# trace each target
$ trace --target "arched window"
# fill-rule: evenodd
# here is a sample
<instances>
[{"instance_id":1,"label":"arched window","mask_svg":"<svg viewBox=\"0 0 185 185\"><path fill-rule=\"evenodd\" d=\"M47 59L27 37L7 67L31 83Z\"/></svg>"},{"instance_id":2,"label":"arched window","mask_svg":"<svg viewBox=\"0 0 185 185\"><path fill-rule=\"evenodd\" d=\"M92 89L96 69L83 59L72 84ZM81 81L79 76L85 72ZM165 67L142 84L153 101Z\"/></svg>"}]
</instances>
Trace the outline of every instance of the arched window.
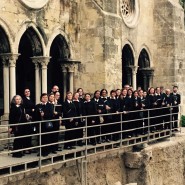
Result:
<instances>
[{"instance_id":1,"label":"arched window","mask_svg":"<svg viewBox=\"0 0 185 185\"><path fill-rule=\"evenodd\" d=\"M132 68L134 65L134 60L133 53L131 47L127 44L123 47L122 54L122 86L124 86L126 84L132 85Z\"/></svg>"}]
</instances>

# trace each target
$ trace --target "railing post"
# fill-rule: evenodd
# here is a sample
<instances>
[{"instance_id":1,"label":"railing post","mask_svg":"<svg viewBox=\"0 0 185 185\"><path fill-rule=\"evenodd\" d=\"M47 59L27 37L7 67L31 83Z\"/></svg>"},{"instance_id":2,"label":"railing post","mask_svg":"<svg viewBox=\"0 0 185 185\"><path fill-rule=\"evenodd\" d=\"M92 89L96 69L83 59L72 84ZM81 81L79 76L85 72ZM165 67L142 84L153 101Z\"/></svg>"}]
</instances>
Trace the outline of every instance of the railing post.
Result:
<instances>
[{"instance_id":1,"label":"railing post","mask_svg":"<svg viewBox=\"0 0 185 185\"><path fill-rule=\"evenodd\" d=\"M40 170L42 165L41 162L42 164L41 158L42 154L42 150L41 145L42 147L41 141L42 143L41 135L42 131L41 133L41 122L39 122L39 168Z\"/></svg>"},{"instance_id":2,"label":"railing post","mask_svg":"<svg viewBox=\"0 0 185 185\"><path fill-rule=\"evenodd\" d=\"M180 111L180 116L179 114L180 118L180 126L179 124L180 128L180 134L182 131L182 107L183 106L179 105L178 106L180 110L179 113Z\"/></svg>"},{"instance_id":3,"label":"railing post","mask_svg":"<svg viewBox=\"0 0 185 185\"><path fill-rule=\"evenodd\" d=\"M150 110L148 108L147 112L148 118L148 138L147 139L149 144L150 138Z\"/></svg>"},{"instance_id":4,"label":"railing post","mask_svg":"<svg viewBox=\"0 0 185 185\"><path fill-rule=\"evenodd\" d=\"M172 122L172 112L173 108L171 106L170 109L170 137L172 137L172 125L173 127Z\"/></svg>"},{"instance_id":5,"label":"railing post","mask_svg":"<svg viewBox=\"0 0 185 185\"><path fill-rule=\"evenodd\" d=\"M120 138L121 144L120 142L120 147L122 147L122 143L123 135L123 124L122 126L123 122L123 117L122 119L123 113L121 111L120 116L120 120L121 126L120 124L121 131Z\"/></svg>"}]
</instances>

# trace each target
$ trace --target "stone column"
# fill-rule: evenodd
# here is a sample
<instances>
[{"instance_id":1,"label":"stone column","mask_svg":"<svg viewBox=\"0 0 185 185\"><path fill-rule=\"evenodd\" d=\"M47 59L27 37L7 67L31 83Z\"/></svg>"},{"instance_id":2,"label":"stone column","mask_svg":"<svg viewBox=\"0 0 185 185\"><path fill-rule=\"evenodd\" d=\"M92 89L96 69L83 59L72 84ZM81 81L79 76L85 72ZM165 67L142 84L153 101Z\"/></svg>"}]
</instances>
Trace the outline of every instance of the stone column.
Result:
<instances>
[{"instance_id":1,"label":"stone column","mask_svg":"<svg viewBox=\"0 0 185 185\"><path fill-rule=\"evenodd\" d=\"M40 62L39 58L41 57L31 57L32 61L35 65L35 100L37 105L40 101L41 89L41 82L40 73L39 60Z\"/></svg>"},{"instance_id":2,"label":"stone column","mask_svg":"<svg viewBox=\"0 0 185 185\"><path fill-rule=\"evenodd\" d=\"M68 66L69 78L69 91L73 93L74 87L74 70L75 68L73 64L71 64Z\"/></svg>"},{"instance_id":3,"label":"stone column","mask_svg":"<svg viewBox=\"0 0 185 185\"><path fill-rule=\"evenodd\" d=\"M63 96L63 100L65 100L67 89L67 71L66 66L62 65L61 64L63 78L63 91L62 89Z\"/></svg>"},{"instance_id":4,"label":"stone column","mask_svg":"<svg viewBox=\"0 0 185 185\"><path fill-rule=\"evenodd\" d=\"M9 96L9 59L8 55L4 54L0 55L0 56L2 60L3 66L3 82L4 88L3 86L4 92L3 92L4 94L4 115L8 115L9 111L9 103L10 105Z\"/></svg>"},{"instance_id":5,"label":"stone column","mask_svg":"<svg viewBox=\"0 0 185 185\"><path fill-rule=\"evenodd\" d=\"M147 79L146 74L143 74L143 82L144 90L148 90L147 87L148 89L147 84Z\"/></svg>"},{"instance_id":6,"label":"stone column","mask_svg":"<svg viewBox=\"0 0 185 185\"><path fill-rule=\"evenodd\" d=\"M39 57L39 61L41 65L42 69L42 93L47 93L47 66L49 62L51 57Z\"/></svg>"},{"instance_id":7,"label":"stone column","mask_svg":"<svg viewBox=\"0 0 185 185\"><path fill-rule=\"evenodd\" d=\"M148 77L149 81L149 87L152 87L153 85L153 74L149 75L149 79Z\"/></svg>"},{"instance_id":8,"label":"stone column","mask_svg":"<svg viewBox=\"0 0 185 185\"><path fill-rule=\"evenodd\" d=\"M9 55L9 59L10 75L10 101L16 94L16 61L18 58L19 54L11 54Z\"/></svg>"},{"instance_id":9,"label":"stone column","mask_svg":"<svg viewBox=\"0 0 185 185\"><path fill-rule=\"evenodd\" d=\"M132 69L132 85L134 90L138 89L137 88L137 79L136 81L137 69L139 67L136 66L131 67Z\"/></svg>"}]
</instances>

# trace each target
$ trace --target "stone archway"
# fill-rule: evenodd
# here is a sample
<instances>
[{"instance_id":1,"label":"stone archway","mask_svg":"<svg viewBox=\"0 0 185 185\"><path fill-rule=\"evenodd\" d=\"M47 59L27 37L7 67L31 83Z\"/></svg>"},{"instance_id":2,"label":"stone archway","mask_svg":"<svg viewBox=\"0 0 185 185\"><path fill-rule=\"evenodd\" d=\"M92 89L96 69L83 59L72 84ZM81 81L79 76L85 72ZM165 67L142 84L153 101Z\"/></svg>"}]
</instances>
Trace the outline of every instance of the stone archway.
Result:
<instances>
[{"instance_id":1,"label":"stone archway","mask_svg":"<svg viewBox=\"0 0 185 185\"><path fill-rule=\"evenodd\" d=\"M9 74L8 72L8 67L9 65L7 60L3 56L6 54L11 52L10 45L8 38L3 28L0 25L0 53L2 61L1 63L0 61L0 82L1 80L0 87L0 116L4 114L4 110L6 114L7 113L9 112L9 105L6 104L9 104L9 92L8 91L6 95L4 92L5 88L9 91L9 82L5 82L5 78L4 73L7 72ZM5 98L8 101L8 102L5 102ZM6 69L7 69L6 72L5 69ZM7 88L5 86L6 84ZM5 106L6 108L3 107ZM8 110L5 110L6 109Z\"/></svg>"},{"instance_id":2,"label":"stone archway","mask_svg":"<svg viewBox=\"0 0 185 185\"><path fill-rule=\"evenodd\" d=\"M128 45L130 44L126 44L123 48L122 53L122 86L124 86L126 84L133 85L132 72L134 65L134 58L132 50L130 46Z\"/></svg>"},{"instance_id":3,"label":"stone archway","mask_svg":"<svg viewBox=\"0 0 185 185\"><path fill-rule=\"evenodd\" d=\"M29 27L24 33L20 39L18 51L20 55L17 61L16 66L16 93L22 95L25 87L30 88L33 99L35 99L35 66L33 62L32 61L31 57L36 56L41 56L43 55L43 51L42 44L39 38L39 37L35 31L32 27Z\"/></svg>"},{"instance_id":4,"label":"stone archway","mask_svg":"<svg viewBox=\"0 0 185 185\"><path fill-rule=\"evenodd\" d=\"M50 91L53 85L57 85L62 92L63 94L63 88L67 89L66 90L66 91L69 90L69 83L65 83L67 84L67 87L64 87L64 79L63 72L67 72L65 71L63 71L62 63L70 58L70 54L69 47L64 37L60 34L56 36L51 45L50 52L51 59L48 65L48 81L47 79L48 85L48 90ZM69 78L68 75L66 80L69 81Z\"/></svg>"},{"instance_id":5,"label":"stone archway","mask_svg":"<svg viewBox=\"0 0 185 185\"><path fill-rule=\"evenodd\" d=\"M142 49L139 56L138 63L137 80L137 86L141 86L142 89L147 90L148 90L149 87L152 86L153 80L153 74L154 70L150 67L150 59L148 54L146 50L147 49Z\"/></svg>"}]
</instances>

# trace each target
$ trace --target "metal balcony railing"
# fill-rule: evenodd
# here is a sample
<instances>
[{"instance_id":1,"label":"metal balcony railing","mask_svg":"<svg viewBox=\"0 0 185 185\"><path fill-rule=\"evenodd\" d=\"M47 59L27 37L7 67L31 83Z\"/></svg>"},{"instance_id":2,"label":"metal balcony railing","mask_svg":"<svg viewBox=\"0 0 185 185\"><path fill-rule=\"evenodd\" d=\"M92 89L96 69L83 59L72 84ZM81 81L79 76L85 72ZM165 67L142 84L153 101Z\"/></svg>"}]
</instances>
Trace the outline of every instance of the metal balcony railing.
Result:
<instances>
[{"instance_id":1,"label":"metal balcony railing","mask_svg":"<svg viewBox=\"0 0 185 185\"><path fill-rule=\"evenodd\" d=\"M174 129L173 128L174 123L180 121L174 119L174 115L180 114L172 110L178 106L171 107L164 107L156 109L148 109L136 111L103 114L97 115L74 117L73 119L83 120L84 125L80 127L77 126L67 130L63 125L59 130L43 132L42 126L47 122L51 122L55 123L61 121L60 119L21 123L17 124L6 125L0 124L0 130L4 130L7 129L7 131L0 132L0 139L1 147L5 149L0 152L0 178L2 177L9 176L14 174L21 173L35 169L39 169L56 164L63 163L74 160L81 159L81 172L82 176L81 179L82 183L86 184L87 180L86 176L87 170L86 162L88 157L97 154L109 151L118 150L123 148L147 143L147 144L165 138L172 137ZM23 127L29 125L33 125L37 127L37 132L29 135L21 135L17 137L9 133L9 127L21 125ZM23 138L31 137L34 142L32 147L13 150L12 143L16 138ZM46 156L42 156L42 151L44 147L50 147L56 145L63 149L54 154L52 153ZM112 117L111 122L95 124L89 124L89 118L99 119L100 116L107 120L106 117ZM43 144L42 139L45 137L52 138L53 134L59 134L59 141L52 143ZM83 137L79 138L75 138L68 140L64 140L65 134L70 132L71 134L79 132L83 131ZM12 158L13 153L27 151L35 151L37 152L18 158ZM73 142L73 146L77 147L69 150L64 148L65 144ZM97 129L100 130L98 134L89 134L89 130L93 131ZM77 141L82 141L83 146L76 145ZM72 118L62 118L62 123L68 120ZM98 141L98 143L90 143L89 140ZM106 142L102 142L106 137L110 139ZM112 140L116 134L117 138ZM156 110L158 114L153 114ZM135 117L136 113L140 116ZM160 120L162 122L156 122ZM1 135L7 135L2 137Z\"/></svg>"}]
</instances>

